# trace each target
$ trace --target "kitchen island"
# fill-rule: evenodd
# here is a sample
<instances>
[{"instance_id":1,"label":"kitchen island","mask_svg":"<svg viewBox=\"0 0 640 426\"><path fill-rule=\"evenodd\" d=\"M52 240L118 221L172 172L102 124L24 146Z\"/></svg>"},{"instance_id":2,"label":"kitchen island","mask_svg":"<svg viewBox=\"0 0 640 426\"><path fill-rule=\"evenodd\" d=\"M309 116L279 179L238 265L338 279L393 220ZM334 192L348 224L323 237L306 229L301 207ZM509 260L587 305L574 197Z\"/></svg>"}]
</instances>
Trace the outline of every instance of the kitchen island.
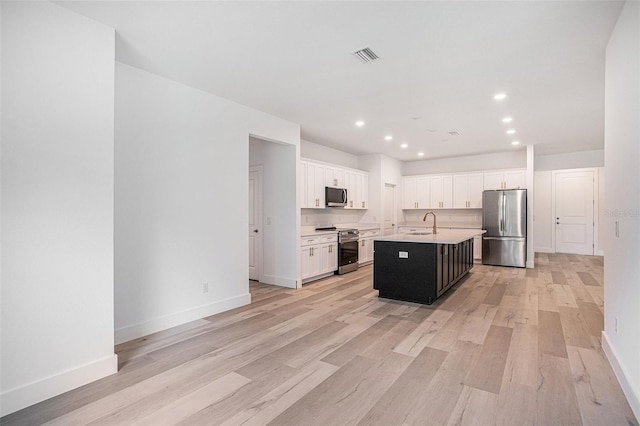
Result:
<instances>
[{"instance_id":1,"label":"kitchen island","mask_svg":"<svg viewBox=\"0 0 640 426\"><path fill-rule=\"evenodd\" d=\"M427 304L431 304L468 273L473 266L473 237L486 232L481 230L452 229L439 231L435 235L427 231L408 234L396 234L374 238L374 280L373 287L379 291L379 297Z\"/></svg>"}]
</instances>

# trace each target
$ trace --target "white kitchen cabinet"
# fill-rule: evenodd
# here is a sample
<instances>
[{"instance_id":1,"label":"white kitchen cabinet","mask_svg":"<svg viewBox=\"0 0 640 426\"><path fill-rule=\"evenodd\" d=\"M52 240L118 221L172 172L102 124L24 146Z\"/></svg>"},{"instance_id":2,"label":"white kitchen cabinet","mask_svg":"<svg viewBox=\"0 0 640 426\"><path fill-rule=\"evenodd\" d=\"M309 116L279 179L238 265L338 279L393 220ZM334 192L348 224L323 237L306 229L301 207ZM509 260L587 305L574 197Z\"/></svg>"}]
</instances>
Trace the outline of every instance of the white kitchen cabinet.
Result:
<instances>
[{"instance_id":1,"label":"white kitchen cabinet","mask_svg":"<svg viewBox=\"0 0 640 426\"><path fill-rule=\"evenodd\" d=\"M505 170L503 171L493 171L484 173L484 190L517 189L526 188L525 170Z\"/></svg>"},{"instance_id":2,"label":"white kitchen cabinet","mask_svg":"<svg viewBox=\"0 0 640 426\"><path fill-rule=\"evenodd\" d=\"M476 174L462 174L453 176L453 208L482 208L482 194L484 186L482 173Z\"/></svg>"},{"instance_id":3,"label":"white kitchen cabinet","mask_svg":"<svg viewBox=\"0 0 640 426\"><path fill-rule=\"evenodd\" d=\"M337 234L327 234L325 235L302 237L301 244L301 264L302 278L303 282L321 278L331 275L338 269L338 265Z\"/></svg>"},{"instance_id":4,"label":"white kitchen cabinet","mask_svg":"<svg viewBox=\"0 0 640 426\"><path fill-rule=\"evenodd\" d=\"M505 171L504 174L505 189L519 189L526 188L526 174L524 170L515 170L511 171Z\"/></svg>"},{"instance_id":5,"label":"white kitchen cabinet","mask_svg":"<svg viewBox=\"0 0 640 426\"><path fill-rule=\"evenodd\" d=\"M361 178L362 182L362 190L360 194L360 197L359 202L361 206L362 209L368 209L369 207L369 195L368 174L366 173L360 173Z\"/></svg>"},{"instance_id":6,"label":"white kitchen cabinet","mask_svg":"<svg viewBox=\"0 0 640 426\"><path fill-rule=\"evenodd\" d=\"M473 255L474 263L482 263L482 236L474 236L474 246Z\"/></svg>"},{"instance_id":7,"label":"white kitchen cabinet","mask_svg":"<svg viewBox=\"0 0 640 426\"><path fill-rule=\"evenodd\" d=\"M306 173L304 177L305 198L302 207L309 208L325 208L325 166L321 164L308 161L306 161Z\"/></svg>"},{"instance_id":8,"label":"white kitchen cabinet","mask_svg":"<svg viewBox=\"0 0 640 426\"><path fill-rule=\"evenodd\" d=\"M428 209L430 202L430 178L427 176L419 176L413 177L404 177L402 180L402 189L403 193L402 208L405 209Z\"/></svg>"},{"instance_id":9,"label":"white kitchen cabinet","mask_svg":"<svg viewBox=\"0 0 640 426\"><path fill-rule=\"evenodd\" d=\"M443 208L453 208L453 177L450 175L443 175L439 176L430 176L430 208L434 209Z\"/></svg>"},{"instance_id":10,"label":"white kitchen cabinet","mask_svg":"<svg viewBox=\"0 0 640 426\"><path fill-rule=\"evenodd\" d=\"M358 261L359 265L370 263L374 260L374 238L380 235L380 229L370 230L360 232L359 240Z\"/></svg>"},{"instance_id":11,"label":"white kitchen cabinet","mask_svg":"<svg viewBox=\"0 0 640 426\"><path fill-rule=\"evenodd\" d=\"M346 171L345 176L345 180L347 191L347 196L348 202L345 208L350 209L368 209L368 174L356 171Z\"/></svg>"},{"instance_id":12,"label":"white kitchen cabinet","mask_svg":"<svg viewBox=\"0 0 640 426\"><path fill-rule=\"evenodd\" d=\"M347 204L346 209L366 209L369 207L368 188L368 181L369 177L367 172L322 163L306 159L300 159L300 196L302 208L325 208L325 187L347 188Z\"/></svg>"},{"instance_id":13,"label":"white kitchen cabinet","mask_svg":"<svg viewBox=\"0 0 640 426\"><path fill-rule=\"evenodd\" d=\"M345 177L345 170L339 167L325 166L325 185L331 187L342 188L346 188Z\"/></svg>"}]
</instances>

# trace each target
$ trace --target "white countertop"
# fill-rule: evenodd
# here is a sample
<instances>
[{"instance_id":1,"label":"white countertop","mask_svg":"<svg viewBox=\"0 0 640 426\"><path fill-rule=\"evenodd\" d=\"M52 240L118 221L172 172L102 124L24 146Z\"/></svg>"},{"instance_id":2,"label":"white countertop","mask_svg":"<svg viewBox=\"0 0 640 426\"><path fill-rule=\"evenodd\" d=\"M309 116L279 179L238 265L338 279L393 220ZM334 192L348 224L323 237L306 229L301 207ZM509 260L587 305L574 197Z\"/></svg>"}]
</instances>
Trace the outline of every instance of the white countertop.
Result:
<instances>
[{"instance_id":1,"label":"white countertop","mask_svg":"<svg viewBox=\"0 0 640 426\"><path fill-rule=\"evenodd\" d=\"M479 229L442 229L436 234L422 235L400 234L396 234L385 236L375 237L374 241L405 242L421 243L444 244L457 244L472 238L476 236L484 234L486 231Z\"/></svg>"},{"instance_id":2,"label":"white countertop","mask_svg":"<svg viewBox=\"0 0 640 426\"><path fill-rule=\"evenodd\" d=\"M301 237L318 236L320 235L335 234L342 229L356 229L360 231L373 230L379 230L380 226L377 224L369 224L365 223L361 224L356 224L351 223L347 224L336 224L337 230L315 230L315 226L301 226Z\"/></svg>"},{"instance_id":3,"label":"white countertop","mask_svg":"<svg viewBox=\"0 0 640 426\"><path fill-rule=\"evenodd\" d=\"M301 237L319 236L324 235L334 235L338 233L338 230L326 230L318 231L311 229L313 230L301 230Z\"/></svg>"}]
</instances>

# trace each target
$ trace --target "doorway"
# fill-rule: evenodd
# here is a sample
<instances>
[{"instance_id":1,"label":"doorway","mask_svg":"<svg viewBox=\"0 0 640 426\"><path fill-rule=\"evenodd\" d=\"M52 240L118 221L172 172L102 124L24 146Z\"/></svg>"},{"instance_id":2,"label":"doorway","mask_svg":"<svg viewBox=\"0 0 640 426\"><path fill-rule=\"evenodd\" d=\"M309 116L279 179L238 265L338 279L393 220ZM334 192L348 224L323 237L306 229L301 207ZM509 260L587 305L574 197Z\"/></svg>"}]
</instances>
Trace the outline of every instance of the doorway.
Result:
<instances>
[{"instance_id":1,"label":"doorway","mask_svg":"<svg viewBox=\"0 0 640 426\"><path fill-rule=\"evenodd\" d=\"M396 212L395 203L395 185L387 183L385 183L384 191L383 196L383 235L390 235L395 233Z\"/></svg>"},{"instance_id":2,"label":"doorway","mask_svg":"<svg viewBox=\"0 0 640 426\"><path fill-rule=\"evenodd\" d=\"M263 171L261 166L254 166L249 168L249 180L248 184L249 200L248 223L249 253L249 279L259 281L262 274L262 179L262 175Z\"/></svg>"},{"instance_id":3,"label":"doorway","mask_svg":"<svg viewBox=\"0 0 640 426\"><path fill-rule=\"evenodd\" d=\"M573 171L553 171L553 182L555 213L555 252L560 253L565 253L589 255L594 255L594 230L595 226L594 213L595 202L594 191L594 170L575 170Z\"/></svg>"}]
</instances>

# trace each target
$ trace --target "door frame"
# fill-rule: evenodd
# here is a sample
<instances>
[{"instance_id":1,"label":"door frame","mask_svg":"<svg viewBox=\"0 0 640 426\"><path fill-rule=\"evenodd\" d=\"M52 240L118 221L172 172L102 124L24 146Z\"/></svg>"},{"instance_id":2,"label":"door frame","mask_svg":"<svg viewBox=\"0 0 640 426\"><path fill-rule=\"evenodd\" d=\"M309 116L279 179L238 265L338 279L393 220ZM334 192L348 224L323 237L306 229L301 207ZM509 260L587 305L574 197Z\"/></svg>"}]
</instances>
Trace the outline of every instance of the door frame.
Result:
<instances>
[{"instance_id":1,"label":"door frame","mask_svg":"<svg viewBox=\"0 0 640 426\"><path fill-rule=\"evenodd\" d=\"M248 172L257 172L257 182L256 189L257 193L256 208L256 221L259 225L259 229L256 246L257 250L258 276L259 282L264 282L264 261L263 248L264 240L263 235L264 231L263 204L264 200L263 193L263 165L258 165L254 166L250 166Z\"/></svg>"},{"instance_id":2,"label":"door frame","mask_svg":"<svg viewBox=\"0 0 640 426\"><path fill-rule=\"evenodd\" d=\"M397 193L398 185L393 183L385 182L384 184L383 191L388 187L392 188L393 192L392 203L393 201L392 212L392 233L396 234L397 224L397 205L398 207L397 199L398 195ZM385 196L384 191L383 196L382 203L383 201L382 209L381 234L384 234L385 226L385 214L384 216L385 208L384 204L385 200Z\"/></svg>"},{"instance_id":3,"label":"door frame","mask_svg":"<svg viewBox=\"0 0 640 426\"><path fill-rule=\"evenodd\" d=\"M592 172L593 178L593 207L593 255L597 255L597 249L599 246L598 236L599 226L599 216L598 212L599 200L599 177L598 168L579 168L577 169L568 169L552 170L551 187L551 206L552 248L554 253L557 253L556 244L556 206L556 178L558 174L569 173Z\"/></svg>"}]
</instances>

